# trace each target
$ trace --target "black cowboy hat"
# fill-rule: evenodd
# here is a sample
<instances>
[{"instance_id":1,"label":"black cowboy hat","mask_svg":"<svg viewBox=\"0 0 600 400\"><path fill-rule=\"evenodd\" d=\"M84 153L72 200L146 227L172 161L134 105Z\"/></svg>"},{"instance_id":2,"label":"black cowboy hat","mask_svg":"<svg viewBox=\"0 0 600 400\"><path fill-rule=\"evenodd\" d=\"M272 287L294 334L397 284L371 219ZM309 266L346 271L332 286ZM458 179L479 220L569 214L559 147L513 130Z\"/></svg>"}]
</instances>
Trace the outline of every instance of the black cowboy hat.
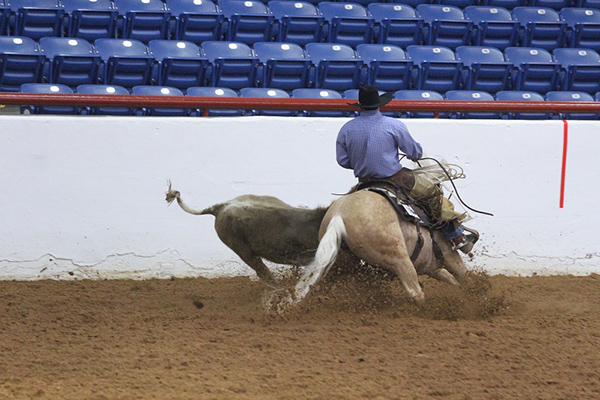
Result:
<instances>
[{"instance_id":1,"label":"black cowboy hat","mask_svg":"<svg viewBox=\"0 0 600 400\"><path fill-rule=\"evenodd\" d=\"M358 102L349 105L358 106L365 109L375 109L383 106L391 101L393 97L393 93L385 93L380 96L378 90L373 86L365 86L361 87L359 91Z\"/></svg>"}]
</instances>

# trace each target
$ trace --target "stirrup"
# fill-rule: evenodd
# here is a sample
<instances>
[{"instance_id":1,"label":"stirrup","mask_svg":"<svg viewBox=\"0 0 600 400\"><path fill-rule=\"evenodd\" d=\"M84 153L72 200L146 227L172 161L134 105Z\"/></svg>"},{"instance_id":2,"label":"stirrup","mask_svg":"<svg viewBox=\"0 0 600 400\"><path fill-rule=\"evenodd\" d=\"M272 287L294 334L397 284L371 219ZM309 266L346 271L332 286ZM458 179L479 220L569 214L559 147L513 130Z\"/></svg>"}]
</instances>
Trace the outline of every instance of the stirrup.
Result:
<instances>
[{"instance_id":1,"label":"stirrup","mask_svg":"<svg viewBox=\"0 0 600 400\"><path fill-rule=\"evenodd\" d=\"M472 250L475 244L479 239L479 231L469 228L463 227L467 233L462 235L464 239L459 243L455 243L454 248L455 250L459 250L465 254L469 254Z\"/></svg>"}]
</instances>

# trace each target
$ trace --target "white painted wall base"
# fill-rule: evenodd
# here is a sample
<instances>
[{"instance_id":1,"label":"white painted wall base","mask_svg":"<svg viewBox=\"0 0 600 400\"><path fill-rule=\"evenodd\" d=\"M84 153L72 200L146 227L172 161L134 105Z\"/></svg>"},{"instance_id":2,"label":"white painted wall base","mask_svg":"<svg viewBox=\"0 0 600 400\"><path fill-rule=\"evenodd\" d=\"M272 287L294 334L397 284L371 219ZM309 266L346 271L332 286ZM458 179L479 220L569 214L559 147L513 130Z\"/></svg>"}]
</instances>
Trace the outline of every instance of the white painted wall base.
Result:
<instances>
[{"instance_id":1,"label":"white painted wall base","mask_svg":"<svg viewBox=\"0 0 600 400\"><path fill-rule=\"evenodd\" d=\"M247 193L277 196L291 205L327 205L355 183L351 172L338 167L335 161L335 137L345 119L251 117L245 118L161 118L2 116L0 120L0 211L0 279L21 279L130 278L249 275L254 273L215 236L212 216L191 216L174 205L168 209L164 200L168 178L189 205L201 208ZM484 234L469 265L504 274L579 274L600 273L600 244L597 238L600 217L598 213L600 170L593 162L600 144L599 122L570 122L564 208L559 208L563 137L563 121L490 121L404 120L415 138L421 142L427 154L463 165L468 179L457 182L462 198L473 207L493 212L494 218L475 214L469 224Z\"/></svg>"}]
</instances>

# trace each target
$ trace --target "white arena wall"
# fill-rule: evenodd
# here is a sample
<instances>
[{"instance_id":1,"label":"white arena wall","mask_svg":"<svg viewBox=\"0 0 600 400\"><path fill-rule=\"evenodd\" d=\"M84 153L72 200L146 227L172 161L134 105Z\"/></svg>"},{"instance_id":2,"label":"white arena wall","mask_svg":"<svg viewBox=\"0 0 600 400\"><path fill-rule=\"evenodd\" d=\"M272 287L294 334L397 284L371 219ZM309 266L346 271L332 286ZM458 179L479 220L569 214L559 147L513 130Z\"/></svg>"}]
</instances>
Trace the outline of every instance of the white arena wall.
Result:
<instances>
[{"instance_id":1,"label":"white arena wall","mask_svg":"<svg viewBox=\"0 0 600 400\"><path fill-rule=\"evenodd\" d=\"M188 215L175 204L168 208L164 199L168 178L190 206L201 208L244 194L274 195L294 206L313 207L330 203L354 184L353 174L335 163L335 138L345 119L253 117L227 118L177 118L2 116L0 120L0 215L0 279L162 278L167 277L254 275L218 238L213 228L214 217ZM423 144L426 154L462 165L468 178L456 182L461 196L470 206L492 212L494 217L475 214L469 224L483 233L468 267L481 267L491 273L512 275L600 273L600 212L600 167L595 163L600 143L600 122L569 121L564 206L560 207L564 138L563 121L508 121L404 120L415 138Z\"/></svg>"}]
</instances>

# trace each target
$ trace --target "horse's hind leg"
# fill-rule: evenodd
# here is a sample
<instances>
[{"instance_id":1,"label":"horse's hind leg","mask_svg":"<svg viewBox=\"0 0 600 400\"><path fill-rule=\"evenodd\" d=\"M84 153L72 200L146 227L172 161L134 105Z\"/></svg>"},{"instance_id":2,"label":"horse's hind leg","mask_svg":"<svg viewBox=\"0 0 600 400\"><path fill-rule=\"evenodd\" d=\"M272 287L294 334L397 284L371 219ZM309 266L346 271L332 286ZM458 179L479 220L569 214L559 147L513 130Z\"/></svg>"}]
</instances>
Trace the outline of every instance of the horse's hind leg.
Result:
<instances>
[{"instance_id":1,"label":"horse's hind leg","mask_svg":"<svg viewBox=\"0 0 600 400\"><path fill-rule=\"evenodd\" d=\"M418 274L404 246L397 244L394 249L386 254L380 254L374 257L362 257L367 263L385 268L393 272L400 280L404 288L410 297L415 300L418 304L422 304L425 297L418 279Z\"/></svg>"},{"instance_id":2,"label":"horse's hind leg","mask_svg":"<svg viewBox=\"0 0 600 400\"><path fill-rule=\"evenodd\" d=\"M387 269L394 273L400 280L408 295L419 304L423 303L425 297L419 282L417 272L409 256L403 240L397 240L393 238L402 238L402 231L397 232L390 232L386 235L380 234L373 237L370 243L362 243L358 246L353 243L349 243L351 250L368 264Z\"/></svg>"}]
</instances>

